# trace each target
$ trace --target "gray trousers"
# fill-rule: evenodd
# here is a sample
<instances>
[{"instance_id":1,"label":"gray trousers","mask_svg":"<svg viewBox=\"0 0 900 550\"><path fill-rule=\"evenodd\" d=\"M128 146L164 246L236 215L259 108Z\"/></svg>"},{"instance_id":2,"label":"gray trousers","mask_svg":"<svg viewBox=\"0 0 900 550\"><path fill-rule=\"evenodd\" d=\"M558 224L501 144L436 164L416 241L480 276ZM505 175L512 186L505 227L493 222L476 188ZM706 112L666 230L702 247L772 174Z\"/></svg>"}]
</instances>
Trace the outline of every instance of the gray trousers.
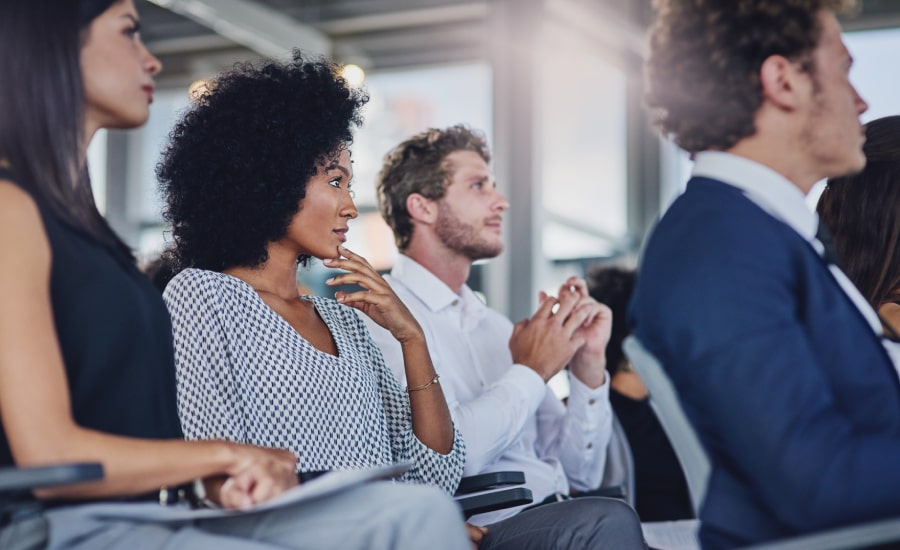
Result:
<instances>
[{"instance_id":1,"label":"gray trousers","mask_svg":"<svg viewBox=\"0 0 900 550\"><path fill-rule=\"evenodd\" d=\"M192 549L236 550L309 549L385 550L394 549L466 550L470 548L459 509L449 497L432 487L384 483L370 483L331 496L270 511L224 518L199 520L188 523L163 523L102 519L91 514L92 505L80 505L51 510L36 518L16 523L0 531L0 548L31 548L23 543L44 539L49 549L119 549L123 550ZM122 506L146 507L150 518L156 503L128 504Z\"/></svg>"},{"instance_id":2,"label":"gray trousers","mask_svg":"<svg viewBox=\"0 0 900 550\"><path fill-rule=\"evenodd\" d=\"M639 519L632 508L620 500L595 497L586 497L548 504L525 510L511 517L487 526L488 532L478 550L585 550L602 549L619 550L646 549Z\"/></svg>"}]
</instances>

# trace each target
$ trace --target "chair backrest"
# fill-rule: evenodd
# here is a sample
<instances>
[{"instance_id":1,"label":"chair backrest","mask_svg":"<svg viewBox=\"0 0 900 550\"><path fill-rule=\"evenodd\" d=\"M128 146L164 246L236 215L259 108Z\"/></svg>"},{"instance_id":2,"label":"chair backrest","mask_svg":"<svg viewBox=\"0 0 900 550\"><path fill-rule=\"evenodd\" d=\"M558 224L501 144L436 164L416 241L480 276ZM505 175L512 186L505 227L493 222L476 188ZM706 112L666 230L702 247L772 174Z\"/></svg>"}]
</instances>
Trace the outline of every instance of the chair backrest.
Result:
<instances>
[{"instance_id":1,"label":"chair backrest","mask_svg":"<svg viewBox=\"0 0 900 550\"><path fill-rule=\"evenodd\" d=\"M613 412L612 423L612 433L608 446L604 473L600 488L613 489L617 490L628 505L635 507L634 466L632 452L623 427Z\"/></svg>"},{"instance_id":2,"label":"chair backrest","mask_svg":"<svg viewBox=\"0 0 900 550\"><path fill-rule=\"evenodd\" d=\"M697 435L682 409L673 385L656 358L645 348L635 336L629 335L622 344L626 355L648 389L651 403L656 411L660 422L676 454L685 476L695 512L699 518L699 510L705 495L710 471L709 459L699 440Z\"/></svg>"}]
</instances>

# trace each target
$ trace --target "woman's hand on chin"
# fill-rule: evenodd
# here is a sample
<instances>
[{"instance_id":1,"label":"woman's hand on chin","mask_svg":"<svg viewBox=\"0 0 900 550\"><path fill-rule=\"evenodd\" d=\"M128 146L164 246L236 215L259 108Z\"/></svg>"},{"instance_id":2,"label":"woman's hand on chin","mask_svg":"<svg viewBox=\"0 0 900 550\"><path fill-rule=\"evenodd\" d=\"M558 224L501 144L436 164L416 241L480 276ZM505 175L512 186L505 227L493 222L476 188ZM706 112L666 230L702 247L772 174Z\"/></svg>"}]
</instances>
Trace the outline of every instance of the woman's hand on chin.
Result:
<instances>
[{"instance_id":1,"label":"woman's hand on chin","mask_svg":"<svg viewBox=\"0 0 900 550\"><path fill-rule=\"evenodd\" d=\"M336 259L327 259L323 261L326 266L345 270L349 272L330 278L326 282L329 286L354 285L361 286L363 290L350 293L336 292L335 297L338 302L361 311L370 317L378 324L391 332L399 342L404 343L425 338L418 323L381 275L370 265L366 259L340 246L339 251L343 257Z\"/></svg>"}]
</instances>

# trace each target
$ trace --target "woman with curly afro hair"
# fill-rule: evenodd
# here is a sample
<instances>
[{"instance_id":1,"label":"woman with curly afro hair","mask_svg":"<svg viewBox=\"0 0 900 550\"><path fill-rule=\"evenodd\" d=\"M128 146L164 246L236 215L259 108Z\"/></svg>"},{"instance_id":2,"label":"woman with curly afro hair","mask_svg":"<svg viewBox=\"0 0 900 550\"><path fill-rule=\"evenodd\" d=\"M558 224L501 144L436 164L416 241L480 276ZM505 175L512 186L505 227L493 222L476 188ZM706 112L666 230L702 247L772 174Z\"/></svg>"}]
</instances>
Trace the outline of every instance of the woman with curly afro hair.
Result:
<instances>
[{"instance_id":1,"label":"woman with curly afro hair","mask_svg":"<svg viewBox=\"0 0 900 550\"><path fill-rule=\"evenodd\" d=\"M174 325L179 411L186 436L191 439L224 439L292 449L302 471L350 469L403 461L414 463L402 480L436 485L452 493L463 472L465 449L453 425L420 326L367 260L343 247L349 220L358 217L350 189L353 172L348 148L367 96L350 88L329 61L304 59L297 53L291 62L239 66L217 77L176 126L157 171L166 200L165 218L170 222L175 246L171 253L180 273L168 284L164 295ZM356 293L337 292L334 299L299 294L296 269L314 258L347 272L328 280L328 285L356 284L363 288ZM406 391L392 375L354 308L363 312L392 333L403 346L409 387Z\"/></svg>"}]
</instances>

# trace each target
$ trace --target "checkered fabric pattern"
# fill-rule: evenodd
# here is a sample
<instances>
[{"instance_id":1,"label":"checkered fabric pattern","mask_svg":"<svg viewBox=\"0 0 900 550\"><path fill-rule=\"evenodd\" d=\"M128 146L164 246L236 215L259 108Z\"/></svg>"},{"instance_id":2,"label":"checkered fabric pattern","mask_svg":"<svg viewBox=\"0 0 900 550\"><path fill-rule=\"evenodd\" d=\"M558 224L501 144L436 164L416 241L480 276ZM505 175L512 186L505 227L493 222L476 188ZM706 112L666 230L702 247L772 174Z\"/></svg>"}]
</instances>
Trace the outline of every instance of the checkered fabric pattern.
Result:
<instances>
[{"instance_id":1,"label":"checkered fabric pattern","mask_svg":"<svg viewBox=\"0 0 900 550\"><path fill-rule=\"evenodd\" d=\"M300 471L354 469L408 460L416 465L400 479L438 486L452 494L462 475L466 455L462 439L457 430L452 451L445 456L423 445L413 434L408 396L384 362L367 329L352 309L326 298L307 296L329 328L338 349L338 357L319 351L295 331L280 315L267 306L251 287L237 278L219 272L191 269L179 273L166 287L164 297L172 317L176 358L179 413L187 439L225 439L269 447L290 448L298 457Z\"/></svg>"}]
</instances>

